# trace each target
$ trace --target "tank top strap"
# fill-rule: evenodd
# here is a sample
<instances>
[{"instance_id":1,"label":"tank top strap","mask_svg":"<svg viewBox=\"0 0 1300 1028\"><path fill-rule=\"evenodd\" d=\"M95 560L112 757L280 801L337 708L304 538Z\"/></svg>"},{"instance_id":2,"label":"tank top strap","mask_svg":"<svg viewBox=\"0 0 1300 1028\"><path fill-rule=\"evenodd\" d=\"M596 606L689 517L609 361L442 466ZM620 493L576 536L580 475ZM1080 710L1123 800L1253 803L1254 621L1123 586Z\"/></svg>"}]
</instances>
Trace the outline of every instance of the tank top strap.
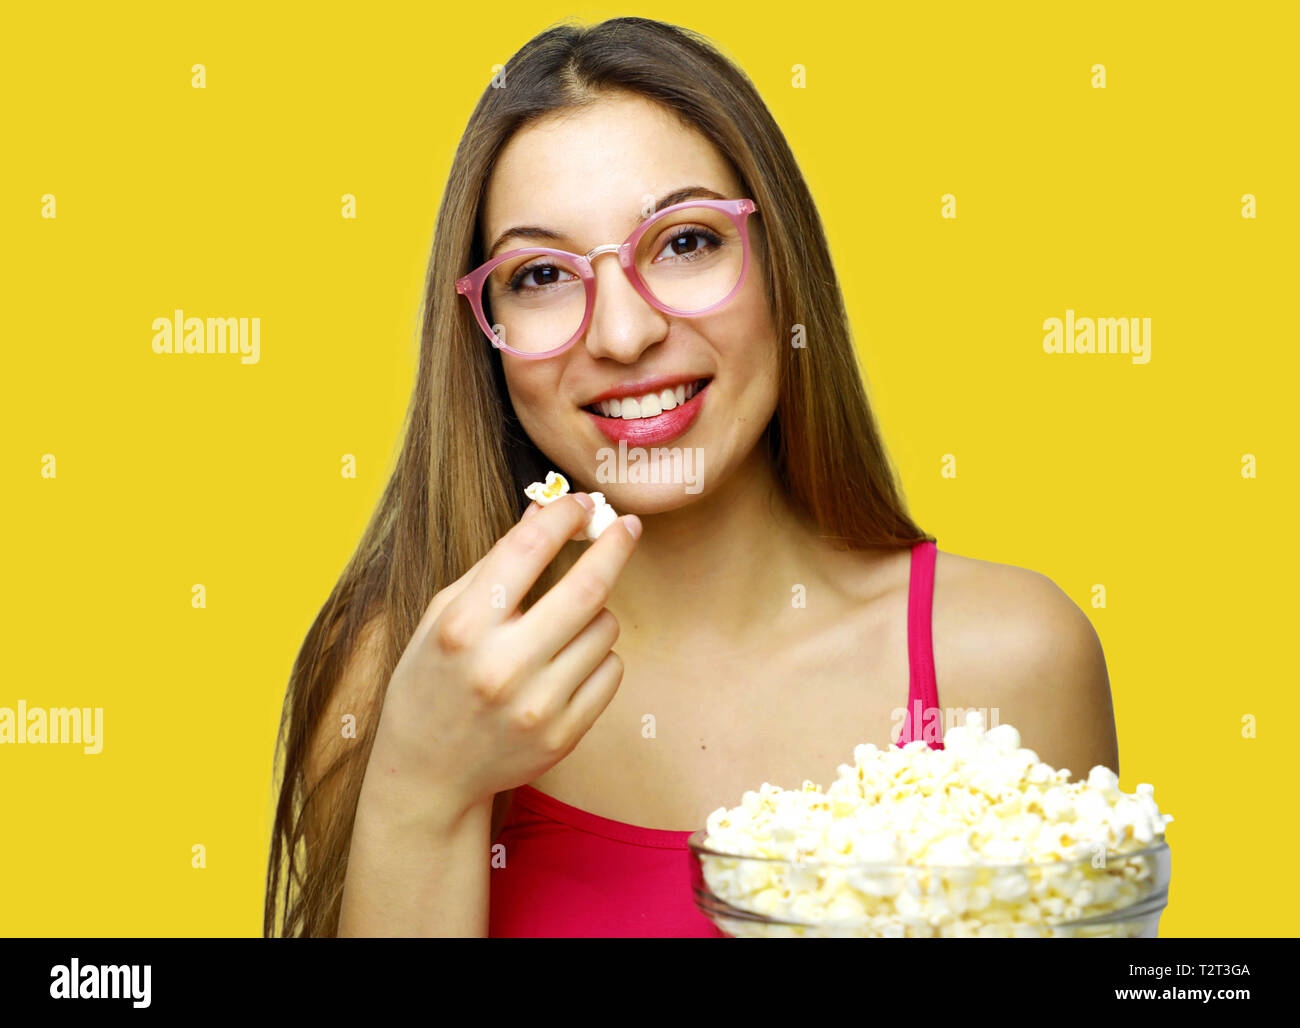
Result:
<instances>
[{"instance_id":1,"label":"tank top strap","mask_svg":"<svg viewBox=\"0 0 1300 1028\"><path fill-rule=\"evenodd\" d=\"M942 750L943 715L939 708L933 656L932 627L933 587L937 553L937 542L926 540L912 546L909 584L908 621L909 689L906 715L899 745L921 738L932 748Z\"/></svg>"}]
</instances>

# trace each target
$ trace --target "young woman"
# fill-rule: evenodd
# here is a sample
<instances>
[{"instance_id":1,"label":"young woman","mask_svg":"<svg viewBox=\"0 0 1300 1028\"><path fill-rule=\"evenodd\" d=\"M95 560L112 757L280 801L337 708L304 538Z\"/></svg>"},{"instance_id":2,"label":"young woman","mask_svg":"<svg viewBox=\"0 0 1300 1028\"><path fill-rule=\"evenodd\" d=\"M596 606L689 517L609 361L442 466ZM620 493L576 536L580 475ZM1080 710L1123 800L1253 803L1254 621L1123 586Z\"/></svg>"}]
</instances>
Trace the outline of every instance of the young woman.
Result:
<instances>
[{"instance_id":1,"label":"young woman","mask_svg":"<svg viewBox=\"0 0 1300 1028\"><path fill-rule=\"evenodd\" d=\"M266 935L716 935L691 902L685 838L707 815L767 781L796 789L805 778L826 784L856 744L939 740L964 707L997 711L1045 761L1078 773L1119 763L1104 657L1087 617L1049 580L1034 572L941 552L907 514L864 393L840 292L816 208L784 137L746 76L696 34L654 21L624 17L587 28L562 25L533 38L506 66L504 83L484 91L460 143L441 207L429 270L420 365L400 461L360 546L310 630L294 668L283 715L284 769L264 906ZM586 491L599 491L622 516L592 544L572 540L588 519ZM576 495L525 509L523 488L555 468L568 477ZM620 440L659 468L655 481L604 472Z\"/></svg>"}]
</instances>

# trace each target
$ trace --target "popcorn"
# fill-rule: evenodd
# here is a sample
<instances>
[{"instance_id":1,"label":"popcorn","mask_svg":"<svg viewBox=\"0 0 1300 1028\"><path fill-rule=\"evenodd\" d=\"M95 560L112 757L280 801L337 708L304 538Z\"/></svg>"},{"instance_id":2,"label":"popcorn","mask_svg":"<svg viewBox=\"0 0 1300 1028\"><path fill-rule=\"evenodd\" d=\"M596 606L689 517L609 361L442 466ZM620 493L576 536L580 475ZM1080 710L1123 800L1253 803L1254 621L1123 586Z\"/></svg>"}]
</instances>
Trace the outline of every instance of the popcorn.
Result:
<instances>
[{"instance_id":1,"label":"popcorn","mask_svg":"<svg viewBox=\"0 0 1300 1028\"><path fill-rule=\"evenodd\" d=\"M700 856L705 882L723 907L718 920L731 935L831 935L999 937L1113 933L1127 926L1111 924L1057 928L1061 922L1094 917L1131 905L1157 887L1154 857L1132 854L1161 839L1171 816L1160 813L1148 782L1124 795L1114 772L1099 765L1078 781L1040 761L1034 751L1021 746L1020 732L1006 723L986 732L980 712L945 733L943 750L932 750L920 740L882 750L868 743L854 748L854 764L840 764L835 781L824 791L810 780L790 791L765 782L733 808L720 807L707 817L705 847L730 857ZM777 925L724 916L726 907L769 916Z\"/></svg>"},{"instance_id":2,"label":"popcorn","mask_svg":"<svg viewBox=\"0 0 1300 1028\"><path fill-rule=\"evenodd\" d=\"M570 490L567 480L561 475L554 471L548 471L544 484L535 482L526 487L524 491L526 496L541 506L545 506L564 495Z\"/></svg>"},{"instance_id":3,"label":"popcorn","mask_svg":"<svg viewBox=\"0 0 1300 1028\"><path fill-rule=\"evenodd\" d=\"M606 502L602 492L593 492L589 494L595 504L595 508L581 534L573 536L574 540L584 539L591 541L596 540L602 532L617 520L618 516L614 509ZM524 491L527 497L545 507L569 492L569 484L563 476L554 471L548 471L545 483L535 482L526 487Z\"/></svg>"}]
</instances>

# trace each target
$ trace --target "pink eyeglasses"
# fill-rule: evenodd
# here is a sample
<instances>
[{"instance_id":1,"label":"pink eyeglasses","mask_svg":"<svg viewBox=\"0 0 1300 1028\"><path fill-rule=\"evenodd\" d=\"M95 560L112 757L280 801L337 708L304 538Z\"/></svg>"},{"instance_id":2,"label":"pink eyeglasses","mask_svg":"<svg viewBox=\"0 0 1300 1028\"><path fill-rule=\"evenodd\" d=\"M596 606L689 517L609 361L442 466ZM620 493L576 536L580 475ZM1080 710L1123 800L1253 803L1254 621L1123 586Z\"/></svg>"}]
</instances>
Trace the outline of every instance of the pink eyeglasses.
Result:
<instances>
[{"instance_id":1,"label":"pink eyeglasses","mask_svg":"<svg viewBox=\"0 0 1300 1028\"><path fill-rule=\"evenodd\" d=\"M610 243L596 247L584 255L543 247L518 248L494 257L457 281L455 290L468 298L477 322L493 346L525 359L542 359L563 353L588 330L594 307L596 282L590 261L603 253L617 253L621 268L639 295L657 310L673 316L692 317L709 313L730 301L745 281L750 255L747 218L758 209L751 199L724 200L692 200L669 206L642 223L622 244Z\"/></svg>"}]
</instances>

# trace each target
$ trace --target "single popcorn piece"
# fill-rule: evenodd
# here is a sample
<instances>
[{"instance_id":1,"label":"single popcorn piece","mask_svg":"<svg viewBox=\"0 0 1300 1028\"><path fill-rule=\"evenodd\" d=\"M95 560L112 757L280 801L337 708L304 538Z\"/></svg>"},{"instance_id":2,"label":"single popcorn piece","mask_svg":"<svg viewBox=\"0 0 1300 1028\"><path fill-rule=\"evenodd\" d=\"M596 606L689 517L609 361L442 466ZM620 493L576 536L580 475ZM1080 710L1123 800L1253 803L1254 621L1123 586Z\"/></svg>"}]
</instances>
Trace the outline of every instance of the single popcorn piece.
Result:
<instances>
[{"instance_id":1,"label":"single popcorn piece","mask_svg":"<svg viewBox=\"0 0 1300 1028\"><path fill-rule=\"evenodd\" d=\"M1113 771L1099 765L1078 781L1040 761L1012 726L1004 724L985 732L982 713L974 712L944 735L944 750L933 750L920 740L882 750L868 743L854 748L854 763L838 765L837 778L827 790L807 780L795 791L765 783L734 808L719 807L707 818L705 846L722 856L702 856L704 876L715 897L737 910L756 911L783 925L724 918L732 934L799 935L822 926L832 933L883 937L1055 935L1062 920L1093 918L1133 903L1153 887L1154 859L1140 852L1162 838L1172 817L1159 812L1150 783L1139 784L1135 794L1124 794ZM1079 930L1104 935L1105 927Z\"/></svg>"},{"instance_id":2,"label":"single popcorn piece","mask_svg":"<svg viewBox=\"0 0 1300 1028\"><path fill-rule=\"evenodd\" d=\"M545 483L534 482L525 488L525 496L541 505L545 506L569 492L568 480L555 471L548 471Z\"/></svg>"},{"instance_id":3,"label":"single popcorn piece","mask_svg":"<svg viewBox=\"0 0 1300 1028\"><path fill-rule=\"evenodd\" d=\"M618 517L616 512L600 492L591 492L590 496L595 503L595 509L585 529L585 537L592 541L598 538L604 530L614 523Z\"/></svg>"},{"instance_id":4,"label":"single popcorn piece","mask_svg":"<svg viewBox=\"0 0 1300 1028\"><path fill-rule=\"evenodd\" d=\"M595 541L603 531L615 522L619 516L600 492L593 492L588 494L595 504L595 508L587 524L580 534L573 536L575 540ZM535 482L526 487L524 491L527 497L542 506L546 506L565 495L569 492L569 485L565 477L554 471L548 471L545 483Z\"/></svg>"}]
</instances>

